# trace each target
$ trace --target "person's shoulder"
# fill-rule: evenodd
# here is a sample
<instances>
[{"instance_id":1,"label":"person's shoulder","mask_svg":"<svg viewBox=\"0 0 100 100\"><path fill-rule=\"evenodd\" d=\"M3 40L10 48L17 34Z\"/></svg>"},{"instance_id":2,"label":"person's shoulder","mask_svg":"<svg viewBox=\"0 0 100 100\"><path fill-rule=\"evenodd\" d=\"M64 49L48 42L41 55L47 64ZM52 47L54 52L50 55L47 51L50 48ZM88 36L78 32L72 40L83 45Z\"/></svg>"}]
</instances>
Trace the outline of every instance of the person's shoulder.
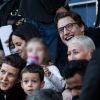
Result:
<instances>
[{"instance_id":1,"label":"person's shoulder","mask_svg":"<svg viewBox=\"0 0 100 100\"><path fill-rule=\"evenodd\" d=\"M47 66L47 67L51 72L55 74L56 73L60 73L60 72L57 66L52 63Z\"/></svg>"},{"instance_id":2,"label":"person's shoulder","mask_svg":"<svg viewBox=\"0 0 100 100\"><path fill-rule=\"evenodd\" d=\"M96 33L100 32L100 27L88 27L86 32L87 34L90 33Z\"/></svg>"}]
</instances>

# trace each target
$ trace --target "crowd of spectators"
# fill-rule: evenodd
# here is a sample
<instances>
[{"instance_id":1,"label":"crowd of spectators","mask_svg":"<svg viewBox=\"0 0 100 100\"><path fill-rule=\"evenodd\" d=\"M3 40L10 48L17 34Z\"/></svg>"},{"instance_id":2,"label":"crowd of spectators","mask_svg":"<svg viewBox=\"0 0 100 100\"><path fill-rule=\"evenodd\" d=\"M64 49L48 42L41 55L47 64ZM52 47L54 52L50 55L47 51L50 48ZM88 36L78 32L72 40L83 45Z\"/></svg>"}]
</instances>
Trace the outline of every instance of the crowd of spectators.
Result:
<instances>
[{"instance_id":1,"label":"crowd of spectators","mask_svg":"<svg viewBox=\"0 0 100 100\"><path fill-rule=\"evenodd\" d=\"M98 14L95 27L88 27L83 20L79 14L71 10L68 4L68 0L1 0L0 5L0 27L8 26L9 24L12 28L12 31L9 36L5 43L9 49L10 53L9 55L5 55L4 49L5 49L0 39L0 100L57 100L100 100L100 75L99 77L100 71L100 31L99 24L100 20L99 11L99 0L98 1ZM2 33L6 35L7 33Z\"/></svg>"}]
</instances>

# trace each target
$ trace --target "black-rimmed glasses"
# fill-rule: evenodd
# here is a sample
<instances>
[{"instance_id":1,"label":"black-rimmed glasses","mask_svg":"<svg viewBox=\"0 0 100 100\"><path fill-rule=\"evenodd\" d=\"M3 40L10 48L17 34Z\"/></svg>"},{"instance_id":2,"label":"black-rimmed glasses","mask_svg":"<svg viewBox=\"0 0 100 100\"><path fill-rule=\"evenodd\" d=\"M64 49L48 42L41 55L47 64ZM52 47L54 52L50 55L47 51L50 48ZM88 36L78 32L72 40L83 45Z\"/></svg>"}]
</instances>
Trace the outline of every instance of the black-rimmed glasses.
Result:
<instances>
[{"instance_id":1,"label":"black-rimmed glasses","mask_svg":"<svg viewBox=\"0 0 100 100\"><path fill-rule=\"evenodd\" d=\"M78 23L70 23L58 29L59 34L60 33L63 33L64 31L64 27L67 31L71 31L74 25Z\"/></svg>"}]
</instances>

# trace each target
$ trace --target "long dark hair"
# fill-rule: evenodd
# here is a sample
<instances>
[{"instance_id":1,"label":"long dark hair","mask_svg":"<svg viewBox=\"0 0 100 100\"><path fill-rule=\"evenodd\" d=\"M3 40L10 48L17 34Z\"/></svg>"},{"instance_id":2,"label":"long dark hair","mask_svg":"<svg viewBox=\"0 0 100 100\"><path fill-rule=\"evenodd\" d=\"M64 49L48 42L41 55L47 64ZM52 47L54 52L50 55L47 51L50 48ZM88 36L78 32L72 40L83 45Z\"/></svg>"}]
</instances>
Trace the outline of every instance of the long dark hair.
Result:
<instances>
[{"instance_id":1,"label":"long dark hair","mask_svg":"<svg viewBox=\"0 0 100 100\"><path fill-rule=\"evenodd\" d=\"M8 43L9 41L9 48L12 48L12 43L13 45L12 38L13 35L20 37L21 39L26 41L26 42L33 38L34 37L40 37L40 34L37 28L33 25L29 23L24 23L20 25L16 27L17 26L13 25L13 31L10 36L9 39Z\"/></svg>"}]
</instances>

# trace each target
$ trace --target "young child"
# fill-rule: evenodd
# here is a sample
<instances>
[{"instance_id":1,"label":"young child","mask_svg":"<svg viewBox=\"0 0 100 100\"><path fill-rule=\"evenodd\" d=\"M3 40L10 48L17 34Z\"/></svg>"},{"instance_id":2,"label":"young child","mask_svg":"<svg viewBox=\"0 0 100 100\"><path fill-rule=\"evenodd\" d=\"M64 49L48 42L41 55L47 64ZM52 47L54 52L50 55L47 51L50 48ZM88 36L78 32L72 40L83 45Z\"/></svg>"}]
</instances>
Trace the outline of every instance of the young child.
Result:
<instances>
[{"instance_id":1,"label":"young child","mask_svg":"<svg viewBox=\"0 0 100 100\"><path fill-rule=\"evenodd\" d=\"M44 80L45 84L43 88L46 89L53 89L59 91L61 91L63 89L64 85L64 81L61 75L60 74L60 73L57 67L52 64L49 56L48 50L46 45L41 38L33 38L33 39L29 41L26 48L28 60L30 57L31 59L32 57L31 62L32 64L32 60L33 58L33 64L34 62L37 63L39 65L41 65L44 70L45 76L44 75Z\"/></svg>"},{"instance_id":2,"label":"young child","mask_svg":"<svg viewBox=\"0 0 100 100\"><path fill-rule=\"evenodd\" d=\"M43 87L44 83L44 72L42 68L41 67L41 66L34 64L32 64L27 66L22 70L21 75L21 85L24 91L27 95L31 95L33 91L38 90L39 90Z\"/></svg>"}]
</instances>

